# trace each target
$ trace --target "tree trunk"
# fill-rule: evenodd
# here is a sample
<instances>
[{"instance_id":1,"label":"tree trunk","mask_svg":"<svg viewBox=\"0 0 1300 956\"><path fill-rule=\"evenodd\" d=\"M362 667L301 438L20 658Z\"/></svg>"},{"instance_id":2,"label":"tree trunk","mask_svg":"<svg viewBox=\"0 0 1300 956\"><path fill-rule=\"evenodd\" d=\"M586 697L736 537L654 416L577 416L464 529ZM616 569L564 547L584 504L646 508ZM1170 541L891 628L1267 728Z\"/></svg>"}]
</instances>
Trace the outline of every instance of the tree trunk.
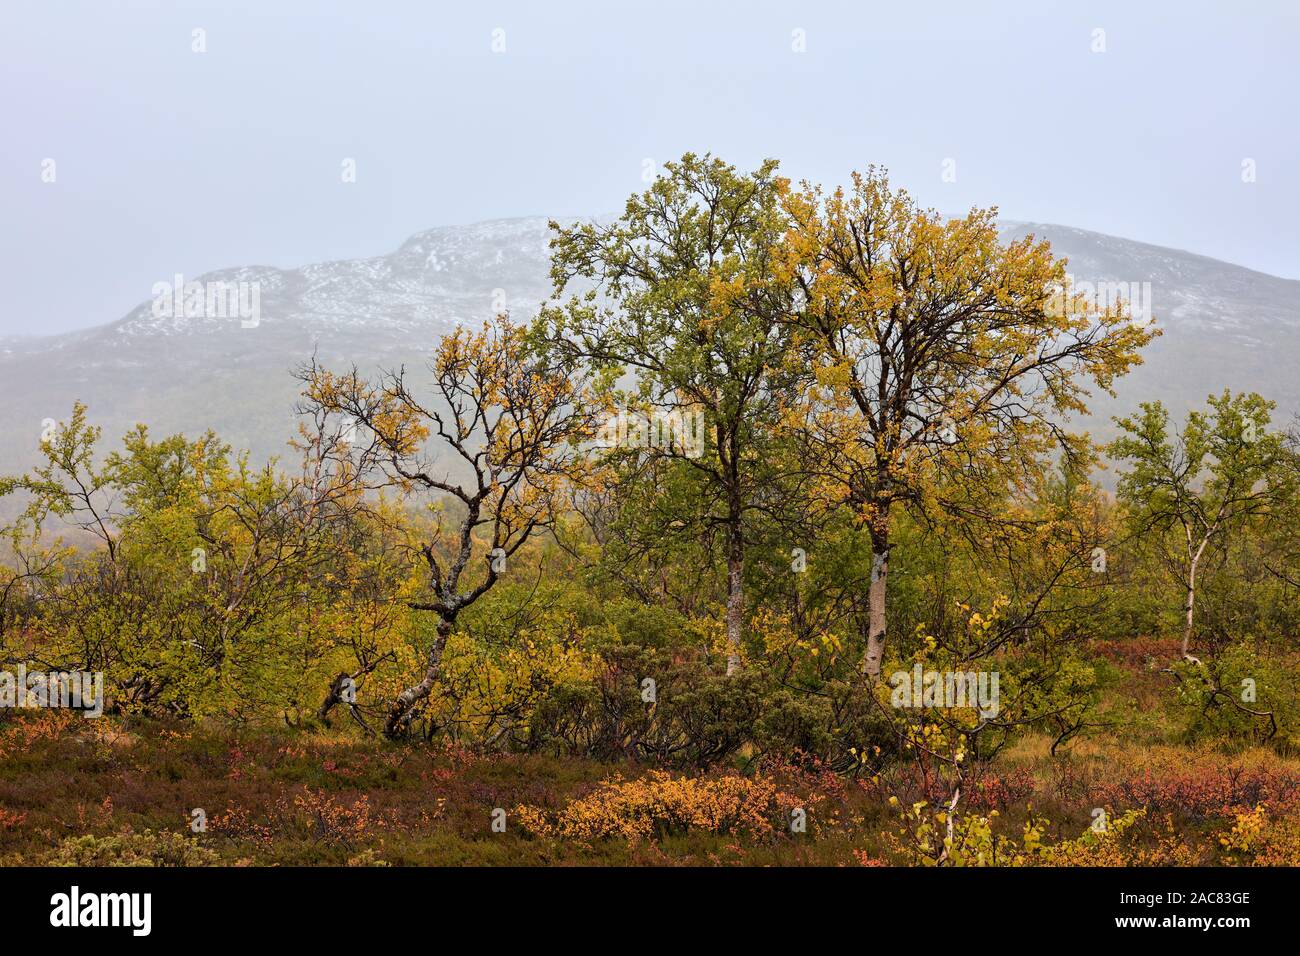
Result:
<instances>
[{"instance_id":1,"label":"tree trunk","mask_svg":"<svg viewBox=\"0 0 1300 956\"><path fill-rule=\"evenodd\" d=\"M731 676L740 670L741 663L740 653L745 603L743 587L743 569L744 555L743 542L738 528L733 526L730 530L727 564L728 570L728 594L726 614L727 648L727 675Z\"/></svg>"},{"instance_id":2,"label":"tree trunk","mask_svg":"<svg viewBox=\"0 0 1300 956\"><path fill-rule=\"evenodd\" d=\"M425 675L419 683L403 691L394 701L384 727L384 735L392 740L404 736L409 717L417 704L428 697L440 674L441 661L446 642L454 626L454 616L445 616L440 618L437 628L437 635L433 644L429 650Z\"/></svg>"},{"instance_id":3,"label":"tree trunk","mask_svg":"<svg viewBox=\"0 0 1300 956\"><path fill-rule=\"evenodd\" d=\"M871 579L868 594L868 623L866 645L862 666L863 673L874 681L880 678L887 624L886 617L886 600L889 550L887 533L873 532L871 536L872 542L872 564Z\"/></svg>"},{"instance_id":4,"label":"tree trunk","mask_svg":"<svg viewBox=\"0 0 1300 956\"><path fill-rule=\"evenodd\" d=\"M333 680L326 696L316 714L316 719L328 725L328 716L333 707L342 700L342 691L351 675L346 672L340 672Z\"/></svg>"},{"instance_id":5,"label":"tree trunk","mask_svg":"<svg viewBox=\"0 0 1300 956\"><path fill-rule=\"evenodd\" d=\"M1182 638L1182 655L1184 659L1189 659L1189 648L1193 630L1194 608L1196 585L1196 574L1200 551L1193 559L1190 564L1185 603L1185 620Z\"/></svg>"}]
</instances>

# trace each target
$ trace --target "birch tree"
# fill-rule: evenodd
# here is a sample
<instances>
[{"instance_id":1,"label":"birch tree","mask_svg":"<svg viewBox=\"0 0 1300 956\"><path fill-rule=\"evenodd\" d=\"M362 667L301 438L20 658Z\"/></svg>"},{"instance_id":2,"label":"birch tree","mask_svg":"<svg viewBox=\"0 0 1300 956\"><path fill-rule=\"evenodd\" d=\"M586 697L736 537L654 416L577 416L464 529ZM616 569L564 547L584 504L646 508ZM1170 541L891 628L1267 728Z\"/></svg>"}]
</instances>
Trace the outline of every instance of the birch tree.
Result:
<instances>
[{"instance_id":1,"label":"birch tree","mask_svg":"<svg viewBox=\"0 0 1300 956\"><path fill-rule=\"evenodd\" d=\"M883 171L854 174L851 190L828 193L808 185L790 194L786 205L794 225L785 248L789 273L802 292L792 359L804 373L803 388L790 423L821 473L821 496L828 504L849 508L870 539L873 559L865 622L863 672L877 679L884 653L891 530L897 509L941 509L949 515L996 519L980 501L993 502L1037 473L1049 452L1082 453L1082 444L1061 427L1064 416L1086 413L1087 383L1110 391L1114 379L1139 361L1137 351L1155 332L1130 320L1124 302L1097 303L1068 289L1064 261L1053 257L1049 244L1029 237L1005 244L999 240L995 209L973 210L964 218L945 221L935 212L921 210L904 190L892 189Z\"/></svg>"},{"instance_id":2,"label":"birch tree","mask_svg":"<svg viewBox=\"0 0 1300 956\"><path fill-rule=\"evenodd\" d=\"M1223 546L1253 518L1263 515L1288 500L1294 490L1294 470L1286 467L1289 455L1284 436L1268 429L1274 404L1253 393L1233 395L1226 389L1222 395L1208 397L1208 410L1190 412L1181 431L1171 431L1168 412L1160 402L1142 404L1138 415L1115 420L1123 432L1110 446L1110 453L1123 468L1118 483L1118 498L1129 508L1132 536L1158 550L1183 593L1181 652L1183 659L1199 663L1189 652L1194 634L1199 574L1212 547Z\"/></svg>"},{"instance_id":3,"label":"birch tree","mask_svg":"<svg viewBox=\"0 0 1300 956\"><path fill-rule=\"evenodd\" d=\"M787 184L776 176L776 162L767 160L753 174L743 174L718 159L687 154L641 195L629 198L624 214L610 226L590 223L557 230L552 274L558 296L586 282L596 287L549 313L552 346L575 362L584 362L614 377L629 372L636 381L628 400L671 419L703 414L708 438L702 449L679 442L651 442L643 454L673 461L699 492L676 503L683 511L659 536L721 529L726 570L727 673L738 670L745 611L744 574L750 523L766 508L762 492L775 481L774 441L783 398L772 377L784 366L792 288L775 265L787 225L779 200Z\"/></svg>"},{"instance_id":4,"label":"birch tree","mask_svg":"<svg viewBox=\"0 0 1300 956\"><path fill-rule=\"evenodd\" d=\"M430 367L434 380L428 397L421 397L402 369L367 382L355 370L338 376L313 364L299 373L305 384L305 407L345 416L357 424L356 475L370 488L391 487L409 495L424 491L451 500L455 509L438 508L436 527L415 547L427 573L427 585L407 602L411 608L437 615L436 636L425 652L419 680L404 689L391 704L383 731L391 739L405 734L417 708L430 694L440 678L444 650L460 614L489 591L507 570L510 557L531 538L554 524L560 491L581 465L578 444L591 436L594 413L584 400L580 377L531 351L526 330L502 315L475 332L462 327L442 339Z\"/></svg>"}]
</instances>

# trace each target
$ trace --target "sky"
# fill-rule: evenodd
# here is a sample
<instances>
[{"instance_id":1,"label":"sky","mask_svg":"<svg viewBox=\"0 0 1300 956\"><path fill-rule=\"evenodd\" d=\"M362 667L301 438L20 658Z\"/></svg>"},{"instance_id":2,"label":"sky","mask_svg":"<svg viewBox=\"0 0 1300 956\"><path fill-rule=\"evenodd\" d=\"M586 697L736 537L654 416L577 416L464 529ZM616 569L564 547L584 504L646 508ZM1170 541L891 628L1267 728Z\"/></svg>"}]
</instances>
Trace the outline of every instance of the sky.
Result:
<instances>
[{"instance_id":1,"label":"sky","mask_svg":"<svg viewBox=\"0 0 1300 956\"><path fill-rule=\"evenodd\" d=\"M1300 132L1295 103L1300 81L1300 5L1293 2L870 2L477 2L144 2L0 1L0 275L8 302L0 314L0 335L46 335L111 322L148 298L156 282L238 265L284 266L389 253L411 234L437 226L524 215L583 216L614 212L658 164L687 152L711 152L743 168L777 157L786 175L834 186L869 164L882 165L922 203L951 213L996 204L1005 218L1065 224L1188 250L1282 276L1300 279Z\"/></svg>"}]
</instances>

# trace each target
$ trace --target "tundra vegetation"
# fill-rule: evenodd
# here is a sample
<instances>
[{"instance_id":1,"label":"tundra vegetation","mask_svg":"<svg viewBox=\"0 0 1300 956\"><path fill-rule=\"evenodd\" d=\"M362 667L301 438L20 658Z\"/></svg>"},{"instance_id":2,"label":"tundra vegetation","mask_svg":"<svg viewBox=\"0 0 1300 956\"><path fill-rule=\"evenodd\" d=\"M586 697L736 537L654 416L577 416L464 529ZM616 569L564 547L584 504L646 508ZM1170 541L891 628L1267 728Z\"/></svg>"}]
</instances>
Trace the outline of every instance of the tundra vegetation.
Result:
<instances>
[{"instance_id":1,"label":"tundra vegetation","mask_svg":"<svg viewBox=\"0 0 1300 956\"><path fill-rule=\"evenodd\" d=\"M104 717L40 706L35 689L0 680L0 861L12 864L429 863L770 863L974 865L1300 864L1300 447L1267 398L1245 391L1212 395L1179 425L1157 401L1140 405L1102 447L1071 425L1136 362L1159 326L1070 288L1065 265L1043 241L1000 242L992 209L945 221L871 168L834 192L688 153L611 221L553 228L554 298L527 324L505 314L445 336L419 371L300 366L299 428L280 460L257 464L213 434L156 436L143 424L112 446L77 403L40 446L44 464L0 483L13 508L0 569L0 671L103 674Z\"/></svg>"}]
</instances>

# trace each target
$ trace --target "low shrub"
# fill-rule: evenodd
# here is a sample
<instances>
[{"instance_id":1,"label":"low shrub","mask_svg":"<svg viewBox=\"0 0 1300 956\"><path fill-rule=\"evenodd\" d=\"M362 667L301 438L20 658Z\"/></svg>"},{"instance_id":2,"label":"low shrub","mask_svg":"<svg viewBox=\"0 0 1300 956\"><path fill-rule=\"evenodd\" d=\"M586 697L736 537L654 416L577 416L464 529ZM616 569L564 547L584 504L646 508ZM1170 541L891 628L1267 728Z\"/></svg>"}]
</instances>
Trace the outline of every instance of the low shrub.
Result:
<instances>
[{"instance_id":1,"label":"low shrub","mask_svg":"<svg viewBox=\"0 0 1300 956\"><path fill-rule=\"evenodd\" d=\"M36 865L78 867L109 866L132 867L190 867L215 865L219 861L216 853L198 843L196 839L177 832L157 832L147 829L138 833L130 831L106 836L84 835L65 838L56 848L31 863Z\"/></svg>"},{"instance_id":2,"label":"low shrub","mask_svg":"<svg viewBox=\"0 0 1300 956\"><path fill-rule=\"evenodd\" d=\"M796 808L800 800L778 790L773 782L765 778L748 778L731 775L713 778L675 777L663 771L652 771L644 777L628 781L615 777L587 796L574 800L556 814L532 806L518 806L514 812L525 830L537 836L560 837L586 842L617 836L634 843L697 829L720 834L736 834L763 841L777 834L780 821Z\"/></svg>"}]
</instances>

